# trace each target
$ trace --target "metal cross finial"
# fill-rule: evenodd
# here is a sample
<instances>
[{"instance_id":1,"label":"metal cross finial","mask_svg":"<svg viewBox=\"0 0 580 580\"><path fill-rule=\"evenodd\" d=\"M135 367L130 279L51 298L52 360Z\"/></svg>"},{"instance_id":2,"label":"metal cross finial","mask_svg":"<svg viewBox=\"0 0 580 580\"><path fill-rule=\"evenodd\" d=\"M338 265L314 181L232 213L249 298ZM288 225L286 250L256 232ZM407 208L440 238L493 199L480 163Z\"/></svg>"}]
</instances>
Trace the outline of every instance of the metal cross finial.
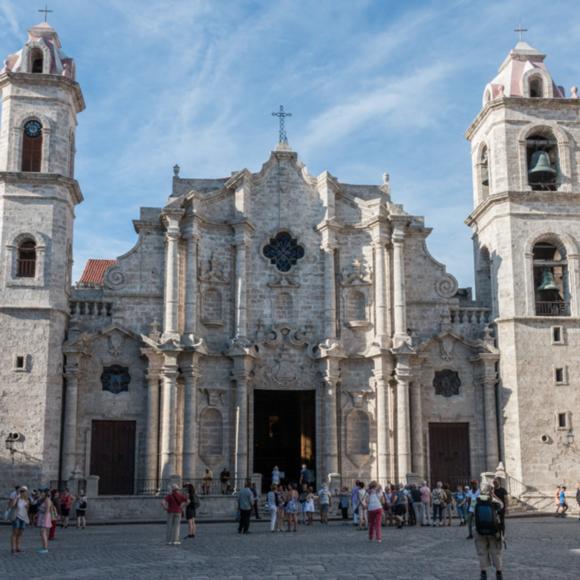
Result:
<instances>
[{"instance_id":1,"label":"metal cross finial","mask_svg":"<svg viewBox=\"0 0 580 580\"><path fill-rule=\"evenodd\" d=\"M519 34L519 40L520 42L523 41L523 33L528 31L528 29L522 27L521 23L515 30L513 31Z\"/></svg>"},{"instance_id":2,"label":"metal cross finial","mask_svg":"<svg viewBox=\"0 0 580 580\"><path fill-rule=\"evenodd\" d=\"M48 13L52 13L54 12L53 10L49 10L46 3L45 4L45 9L38 10L38 12L43 13L44 13L44 21L47 22L47 19Z\"/></svg>"},{"instance_id":3,"label":"metal cross finial","mask_svg":"<svg viewBox=\"0 0 580 580\"><path fill-rule=\"evenodd\" d=\"M271 116L275 116L279 118L279 143L283 144L287 144L288 142L287 136L285 128L285 117L289 117L293 114L284 111L284 106L280 104L280 108L278 112L273 112Z\"/></svg>"}]
</instances>

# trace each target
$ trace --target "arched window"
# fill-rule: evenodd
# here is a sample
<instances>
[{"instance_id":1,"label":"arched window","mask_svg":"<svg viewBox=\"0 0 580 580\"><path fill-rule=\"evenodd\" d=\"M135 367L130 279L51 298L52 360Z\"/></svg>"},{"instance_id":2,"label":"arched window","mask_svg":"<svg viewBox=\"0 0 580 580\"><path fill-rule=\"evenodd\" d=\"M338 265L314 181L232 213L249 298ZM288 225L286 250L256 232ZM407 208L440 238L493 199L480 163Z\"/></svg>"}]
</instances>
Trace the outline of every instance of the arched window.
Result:
<instances>
[{"instance_id":1,"label":"arched window","mask_svg":"<svg viewBox=\"0 0 580 580\"><path fill-rule=\"evenodd\" d=\"M347 416L347 454L352 455L368 455L370 452L370 422L367 413L361 410L354 410Z\"/></svg>"},{"instance_id":2,"label":"arched window","mask_svg":"<svg viewBox=\"0 0 580 580\"><path fill-rule=\"evenodd\" d=\"M348 295L347 308L347 319L350 321L362 321L366 320L366 299L364 294L358 290L351 290Z\"/></svg>"},{"instance_id":3,"label":"arched window","mask_svg":"<svg viewBox=\"0 0 580 580\"><path fill-rule=\"evenodd\" d=\"M530 135L527 139L526 144L527 156L528 178L529 184L533 190L542 191L557 191L559 172L558 143L551 131L547 130L541 130Z\"/></svg>"},{"instance_id":4,"label":"arched window","mask_svg":"<svg viewBox=\"0 0 580 580\"><path fill-rule=\"evenodd\" d=\"M43 69L44 57L42 50L38 48L34 48L30 54L30 64L31 62L30 71L33 73L43 73Z\"/></svg>"},{"instance_id":5,"label":"arched window","mask_svg":"<svg viewBox=\"0 0 580 580\"><path fill-rule=\"evenodd\" d=\"M487 146L484 145L482 149L479 163L480 167L480 182L481 186L482 200L486 199L489 195L490 174L489 171L489 154Z\"/></svg>"},{"instance_id":6,"label":"arched window","mask_svg":"<svg viewBox=\"0 0 580 580\"><path fill-rule=\"evenodd\" d=\"M18 248L16 277L28 277L32 278L35 277L36 269L36 243L32 240L28 240L21 242Z\"/></svg>"},{"instance_id":7,"label":"arched window","mask_svg":"<svg viewBox=\"0 0 580 580\"><path fill-rule=\"evenodd\" d=\"M42 133L42 125L37 119L33 119L26 122L23 129L22 154L22 165L21 170L27 172L41 172L43 138Z\"/></svg>"},{"instance_id":8,"label":"arched window","mask_svg":"<svg viewBox=\"0 0 580 580\"><path fill-rule=\"evenodd\" d=\"M275 312L276 320L281 321L287 321L293 319L293 300L291 295L286 292L282 292L276 296L275 308Z\"/></svg>"},{"instance_id":9,"label":"arched window","mask_svg":"<svg viewBox=\"0 0 580 580\"><path fill-rule=\"evenodd\" d=\"M203 320L216 323L222 321L223 314L222 311L222 298L218 289L210 288L205 293L203 297Z\"/></svg>"},{"instance_id":10,"label":"arched window","mask_svg":"<svg viewBox=\"0 0 580 580\"><path fill-rule=\"evenodd\" d=\"M534 76L529 79L529 96L532 98L543 98L543 82L542 78L538 76Z\"/></svg>"},{"instance_id":11,"label":"arched window","mask_svg":"<svg viewBox=\"0 0 580 580\"><path fill-rule=\"evenodd\" d=\"M492 289L491 266L491 262L489 252L484 246L479 252L476 276L476 281L477 301L482 305L488 308L492 307Z\"/></svg>"},{"instance_id":12,"label":"arched window","mask_svg":"<svg viewBox=\"0 0 580 580\"><path fill-rule=\"evenodd\" d=\"M201 416L200 427L200 455L205 459L223 455L223 422L221 413L216 408L209 408L204 410Z\"/></svg>"},{"instance_id":13,"label":"arched window","mask_svg":"<svg viewBox=\"0 0 580 580\"><path fill-rule=\"evenodd\" d=\"M570 316L570 299L568 283L568 268L565 250L560 244L556 245L552 242L540 241L533 247L533 267L536 314L538 316Z\"/></svg>"}]
</instances>

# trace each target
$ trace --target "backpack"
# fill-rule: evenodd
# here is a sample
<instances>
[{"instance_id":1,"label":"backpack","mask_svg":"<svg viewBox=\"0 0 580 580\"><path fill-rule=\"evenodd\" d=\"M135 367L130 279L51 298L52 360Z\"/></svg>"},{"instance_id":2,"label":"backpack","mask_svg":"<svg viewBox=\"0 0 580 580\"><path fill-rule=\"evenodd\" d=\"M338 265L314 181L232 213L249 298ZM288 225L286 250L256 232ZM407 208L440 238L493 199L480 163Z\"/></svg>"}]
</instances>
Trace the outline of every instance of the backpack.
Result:
<instances>
[{"instance_id":1,"label":"backpack","mask_svg":"<svg viewBox=\"0 0 580 580\"><path fill-rule=\"evenodd\" d=\"M478 498L475 507L475 526L477 533L483 536L497 536L503 532L499 513L500 505L490 499L483 500Z\"/></svg>"}]
</instances>

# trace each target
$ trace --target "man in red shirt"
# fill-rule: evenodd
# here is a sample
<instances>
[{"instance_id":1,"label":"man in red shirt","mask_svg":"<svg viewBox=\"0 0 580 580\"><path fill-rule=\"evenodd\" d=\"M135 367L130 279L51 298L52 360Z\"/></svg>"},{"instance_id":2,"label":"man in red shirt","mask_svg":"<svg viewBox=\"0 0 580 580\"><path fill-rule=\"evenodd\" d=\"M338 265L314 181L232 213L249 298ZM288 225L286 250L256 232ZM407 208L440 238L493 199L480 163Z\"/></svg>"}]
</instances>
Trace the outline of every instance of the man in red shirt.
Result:
<instances>
[{"instance_id":1,"label":"man in red shirt","mask_svg":"<svg viewBox=\"0 0 580 580\"><path fill-rule=\"evenodd\" d=\"M177 484L173 484L171 493L166 496L162 502L162 506L167 513L167 535L166 540L168 545L180 545L180 525L182 512L183 508L188 502L187 498L179 492L179 487Z\"/></svg>"}]
</instances>

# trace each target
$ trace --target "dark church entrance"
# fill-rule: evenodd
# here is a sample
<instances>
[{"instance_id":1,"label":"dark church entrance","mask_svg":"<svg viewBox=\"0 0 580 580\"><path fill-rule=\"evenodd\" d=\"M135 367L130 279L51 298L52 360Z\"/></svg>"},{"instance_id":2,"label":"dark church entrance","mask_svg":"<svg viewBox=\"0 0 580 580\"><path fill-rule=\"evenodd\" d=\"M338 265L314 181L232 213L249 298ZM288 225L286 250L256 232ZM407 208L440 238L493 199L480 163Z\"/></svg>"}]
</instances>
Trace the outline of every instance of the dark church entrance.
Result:
<instances>
[{"instance_id":1,"label":"dark church entrance","mask_svg":"<svg viewBox=\"0 0 580 580\"><path fill-rule=\"evenodd\" d=\"M135 442L136 425L135 421L101 421L93 420L92 425L91 448L91 474L99 476L99 495L109 495L134 494L134 486Z\"/></svg>"},{"instance_id":2,"label":"dark church entrance","mask_svg":"<svg viewBox=\"0 0 580 580\"><path fill-rule=\"evenodd\" d=\"M430 479L433 486L439 481L455 486L459 484L466 485L470 480L470 456L469 423L429 423L430 454Z\"/></svg>"},{"instance_id":3,"label":"dark church entrance","mask_svg":"<svg viewBox=\"0 0 580 580\"><path fill-rule=\"evenodd\" d=\"M272 469L277 466L284 475L285 482L298 482L301 465L306 464L309 469L315 471L315 391L254 390L254 473L262 473L264 490L271 484Z\"/></svg>"}]
</instances>

